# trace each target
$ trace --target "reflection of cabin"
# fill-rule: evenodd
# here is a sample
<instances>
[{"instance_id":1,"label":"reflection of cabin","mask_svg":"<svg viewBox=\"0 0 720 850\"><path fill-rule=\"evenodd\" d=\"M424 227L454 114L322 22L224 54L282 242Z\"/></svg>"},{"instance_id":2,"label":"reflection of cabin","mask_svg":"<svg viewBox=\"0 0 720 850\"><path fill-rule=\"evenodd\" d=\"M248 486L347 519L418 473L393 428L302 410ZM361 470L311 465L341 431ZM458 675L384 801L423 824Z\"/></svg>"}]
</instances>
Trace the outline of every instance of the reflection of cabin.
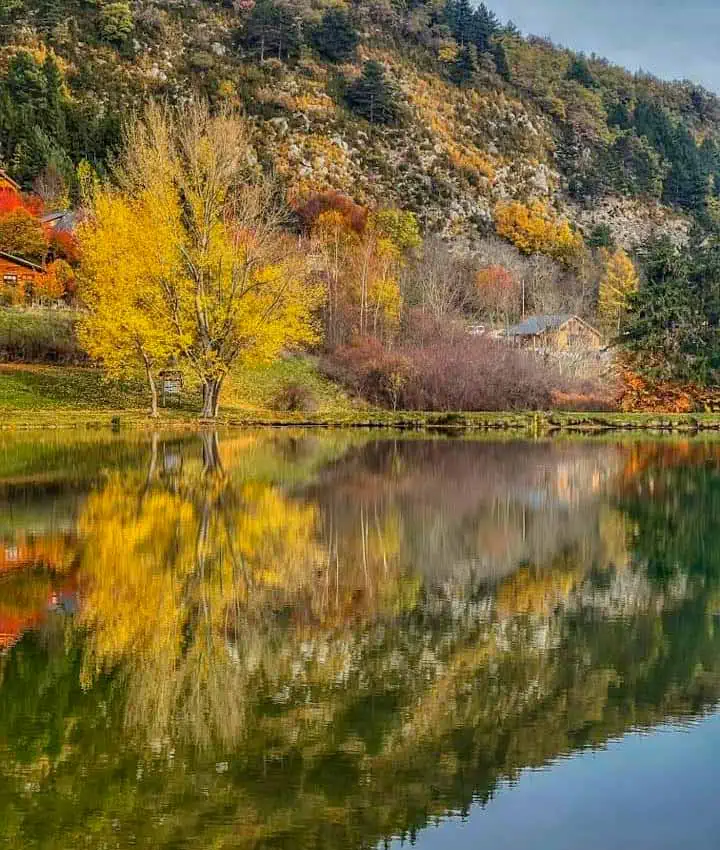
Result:
<instances>
[{"instance_id":1,"label":"reflection of cabin","mask_svg":"<svg viewBox=\"0 0 720 850\"><path fill-rule=\"evenodd\" d=\"M578 316L566 314L557 315L540 315L528 317L519 324L507 329L503 335L517 344L540 350L552 350L561 352L582 351L599 351L603 346L602 336L599 331Z\"/></svg>"},{"instance_id":2,"label":"reflection of cabin","mask_svg":"<svg viewBox=\"0 0 720 850\"><path fill-rule=\"evenodd\" d=\"M21 188L4 170L0 169L0 191L10 191L14 193L20 193Z\"/></svg>"},{"instance_id":3,"label":"reflection of cabin","mask_svg":"<svg viewBox=\"0 0 720 850\"><path fill-rule=\"evenodd\" d=\"M28 260L0 251L0 279L4 289L21 286L25 292L44 276L45 272L42 267Z\"/></svg>"}]
</instances>

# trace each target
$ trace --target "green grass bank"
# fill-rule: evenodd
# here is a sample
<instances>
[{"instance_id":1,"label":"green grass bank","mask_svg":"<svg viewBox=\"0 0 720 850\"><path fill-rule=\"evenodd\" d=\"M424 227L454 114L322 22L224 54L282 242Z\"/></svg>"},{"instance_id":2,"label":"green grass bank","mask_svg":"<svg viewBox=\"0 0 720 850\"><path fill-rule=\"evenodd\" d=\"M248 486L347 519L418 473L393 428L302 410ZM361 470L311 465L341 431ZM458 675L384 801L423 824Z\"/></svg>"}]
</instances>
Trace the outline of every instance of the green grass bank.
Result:
<instances>
[{"instance_id":1,"label":"green grass bank","mask_svg":"<svg viewBox=\"0 0 720 850\"><path fill-rule=\"evenodd\" d=\"M396 428L408 430L481 431L505 431L533 435L563 432L645 431L675 433L720 432L720 414L666 415L648 414L547 412L433 413L380 410L350 398L338 387L320 374L311 360L298 358L281 361L270 367L241 370L234 374L225 387L218 425L232 427L277 426ZM159 422L148 417L146 388L141 381L107 381L100 370L81 367L11 364L0 364L0 429L69 428L157 428ZM203 427L198 419L199 393L190 387L161 411L160 425L177 429ZM306 407L302 410L285 410L288 386L301 388Z\"/></svg>"}]
</instances>

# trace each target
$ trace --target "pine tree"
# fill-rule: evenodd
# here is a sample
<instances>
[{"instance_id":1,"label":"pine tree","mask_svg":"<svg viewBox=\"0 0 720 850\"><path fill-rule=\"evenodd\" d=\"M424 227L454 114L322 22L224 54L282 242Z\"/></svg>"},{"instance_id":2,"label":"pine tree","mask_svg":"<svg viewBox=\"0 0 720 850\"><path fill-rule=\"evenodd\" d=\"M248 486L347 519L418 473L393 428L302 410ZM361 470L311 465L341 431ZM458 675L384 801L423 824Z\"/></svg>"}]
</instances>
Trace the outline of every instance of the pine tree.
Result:
<instances>
[{"instance_id":1,"label":"pine tree","mask_svg":"<svg viewBox=\"0 0 720 850\"><path fill-rule=\"evenodd\" d=\"M386 76L383 66L379 62L372 60L365 62L361 75L352 83L348 87L345 95L345 99L348 105L353 111L367 119L370 123L383 124L393 124L399 120L400 112L397 93L395 87Z\"/></svg>"},{"instance_id":2,"label":"pine tree","mask_svg":"<svg viewBox=\"0 0 720 850\"><path fill-rule=\"evenodd\" d=\"M272 57L282 60L287 59L294 59L299 56L302 43L302 37L299 21L290 8L283 4L272 0L258 0L254 6L239 40L247 48L257 54L261 63Z\"/></svg>"},{"instance_id":3,"label":"pine tree","mask_svg":"<svg viewBox=\"0 0 720 850\"><path fill-rule=\"evenodd\" d=\"M640 373L667 380L691 381L703 384L717 384L720 379L720 295L718 283L720 279L720 255L717 248L704 248L697 244L682 252L665 236L648 244L644 252L644 280L638 291L629 298L629 309L622 337L624 347L634 359L636 368Z\"/></svg>"},{"instance_id":4,"label":"pine tree","mask_svg":"<svg viewBox=\"0 0 720 850\"><path fill-rule=\"evenodd\" d=\"M353 56L359 40L359 35L346 11L338 8L333 8L326 11L320 24L311 31L311 38L312 46L324 57L332 61L345 61Z\"/></svg>"},{"instance_id":5,"label":"pine tree","mask_svg":"<svg viewBox=\"0 0 720 850\"><path fill-rule=\"evenodd\" d=\"M566 79L574 81L587 88L596 88L598 84L590 68L586 59L582 56L577 56L569 66L566 76Z\"/></svg>"},{"instance_id":6,"label":"pine tree","mask_svg":"<svg viewBox=\"0 0 720 850\"><path fill-rule=\"evenodd\" d=\"M492 46L492 52L497 73L505 82L510 82L512 77L511 71L506 51L503 43L499 40L494 40Z\"/></svg>"},{"instance_id":7,"label":"pine tree","mask_svg":"<svg viewBox=\"0 0 720 850\"><path fill-rule=\"evenodd\" d=\"M460 49L450 69L450 78L457 86L464 87L470 85L473 81L478 70L477 57L477 53L474 45L467 45Z\"/></svg>"},{"instance_id":8,"label":"pine tree","mask_svg":"<svg viewBox=\"0 0 720 850\"><path fill-rule=\"evenodd\" d=\"M472 39L479 53L490 51L493 37L499 33L500 29L499 21L493 12L488 9L484 3L480 3L473 16L472 25Z\"/></svg>"}]
</instances>

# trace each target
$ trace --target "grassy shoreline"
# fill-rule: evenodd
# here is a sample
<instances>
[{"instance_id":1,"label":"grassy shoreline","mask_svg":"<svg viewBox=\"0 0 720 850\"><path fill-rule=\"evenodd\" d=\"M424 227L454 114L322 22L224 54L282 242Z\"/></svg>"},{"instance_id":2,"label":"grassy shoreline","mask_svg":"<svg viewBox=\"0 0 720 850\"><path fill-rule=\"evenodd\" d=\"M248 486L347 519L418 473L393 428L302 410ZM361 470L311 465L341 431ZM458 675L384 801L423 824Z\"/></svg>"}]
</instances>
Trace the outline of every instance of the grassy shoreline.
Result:
<instances>
[{"instance_id":1,"label":"grassy shoreline","mask_svg":"<svg viewBox=\"0 0 720 850\"><path fill-rule=\"evenodd\" d=\"M423 432L504 432L535 436L568 433L648 432L679 433L720 432L720 414L665 414L508 411L487 413L391 411L369 407L350 398L339 388L320 375L308 360L289 360L264 369L248 370L235 376L228 386L219 418L213 424L197 419L197 394L189 392L176 401L173 407L163 410L159 419L151 419L145 406L146 391L142 382L107 383L98 370L76 367L0 364L0 431L21 430L90 429L104 428L153 430L158 429L195 430L212 426L227 428L280 427L389 429ZM312 413L292 413L273 410L273 401L287 381L300 382L311 389L316 405Z\"/></svg>"},{"instance_id":2,"label":"grassy shoreline","mask_svg":"<svg viewBox=\"0 0 720 850\"><path fill-rule=\"evenodd\" d=\"M85 408L69 408L60 410L1 410L0 432L67 429L162 430L201 430L209 427L238 428L389 429L395 430L458 433L487 432L513 432L520 435L545 436L557 433L589 433L644 432L685 434L720 433L720 414L649 414L541 412L442 413L372 410L361 410L338 415L316 416L275 413L251 414L221 413L217 420L205 421L183 411L164 411L158 419L152 419L144 409L97 410Z\"/></svg>"}]
</instances>

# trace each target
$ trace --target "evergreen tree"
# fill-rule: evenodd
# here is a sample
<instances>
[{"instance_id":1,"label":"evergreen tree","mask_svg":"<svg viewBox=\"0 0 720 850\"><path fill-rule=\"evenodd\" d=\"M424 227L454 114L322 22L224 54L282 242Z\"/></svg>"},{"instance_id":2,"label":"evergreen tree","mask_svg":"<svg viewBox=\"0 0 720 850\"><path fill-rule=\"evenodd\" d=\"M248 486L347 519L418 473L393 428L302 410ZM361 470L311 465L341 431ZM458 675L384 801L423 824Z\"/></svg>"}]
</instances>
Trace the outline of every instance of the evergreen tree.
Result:
<instances>
[{"instance_id":1,"label":"evergreen tree","mask_svg":"<svg viewBox=\"0 0 720 850\"><path fill-rule=\"evenodd\" d=\"M311 38L312 46L324 57L332 61L345 61L353 56L359 40L359 35L346 11L338 8L331 8L326 11L320 24L311 30Z\"/></svg>"},{"instance_id":2,"label":"evergreen tree","mask_svg":"<svg viewBox=\"0 0 720 850\"><path fill-rule=\"evenodd\" d=\"M271 57L290 60L299 57L302 41L300 23L289 7L273 0L259 0L255 4L242 32L239 39L240 43L257 55L261 63Z\"/></svg>"},{"instance_id":3,"label":"evergreen tree","mask_svg":"<svg viewBox=\"0 0 720 850\"><path fill-rule=\"evenodd\" d=\"M566 75L566 79L574 81L587 88L596 88L598 84L590 69L587 60L582 56L578 56L572 62L569 67Z\"/></svg>"},{"instance_id":4,"label":"evergreen tree","mask_svg":"<svg viewBox=\"0 0 720 850\"><path fill-rule=\"evenodd\" d=\"M630 307L623 336L623 345L634 359L637 371L666 380L692 381L703 384L717 384L720 378L720 251L717 247L703 248L697 245L688 250L680 251L666 238L650 242L643 254L645 278L638 292L629 299Z\"/></svg>"},{"instance_id":5,"label":"evergreen tree","mask_svg":"<svg viewBox=\"0 0 720 850\"><path fill-rule=\"evenodd\" d=\"M400 109L398 103L398 95L395 87L387 77L383 67L379 62L372 60L364 63L362 73L346 90L345 99L348 105L353 111L362 116L372 123L383 124L392 124L398 122L400 115Z\"/></svg>"},{"instance_id":6,"label":"evergreen tree","mask_svg":"<svg viewBox=\"0 0 720 850\"><path fill-rule=\"evenodd\" d=\"M484 3L480 3L473 16L472 23L472 40L479 52L487 52L491 50L491 44L493 37L499 33L500 29L500 25L498 20L494 13L488 9Z\"/></svg>"},{"instance_id":7,"label":"evergreen tree","mask_svg":"<svg viewBox=\"0 0 720 850\"><path fill-rule=\"evenodd\" d=\"M675 125L664 109L649 101L643 100L635 107L634 122L637 133L648 140L669 165L669 171L664 183L662 198L667 204L675 204L695 212L703 211L710 184L711 173L706 160L688 130L680 124Z\"/></svg>"},{"instance_id":8,"label":"evergreen tree","mask_svg":"<svg viewBox=\"0 0 720 850\"><path fill-rule=\"evenodd\" d=\"M492 53L498 75L507 82L510 82L512 77L506 50L501 40L494 40L492 46Z\"/></svg>"},{"instance_id":9,"label":"evergreen tree","mask_svg":"<svg viewBox=\"0 0 720 850\"><path fill-rule=\"evenodd\" d=\"M475 31L474 22L475 13L470 3L470 0L447 0L444 10L444 18L454 38L461 46L474 41L474 35Z\"/></svg>"},{"instance_id":10,"label":"evergreen tree","mask_svg":"<svg viewBox=\"0 0 720 850\"><path fill-rule=\"evenodd\" d=\"M458 86L463 87L472 84L478 71L477 52L474 45L466 45L460 49L450 69L450 78Z\"/></svg>"}]
</instances>

